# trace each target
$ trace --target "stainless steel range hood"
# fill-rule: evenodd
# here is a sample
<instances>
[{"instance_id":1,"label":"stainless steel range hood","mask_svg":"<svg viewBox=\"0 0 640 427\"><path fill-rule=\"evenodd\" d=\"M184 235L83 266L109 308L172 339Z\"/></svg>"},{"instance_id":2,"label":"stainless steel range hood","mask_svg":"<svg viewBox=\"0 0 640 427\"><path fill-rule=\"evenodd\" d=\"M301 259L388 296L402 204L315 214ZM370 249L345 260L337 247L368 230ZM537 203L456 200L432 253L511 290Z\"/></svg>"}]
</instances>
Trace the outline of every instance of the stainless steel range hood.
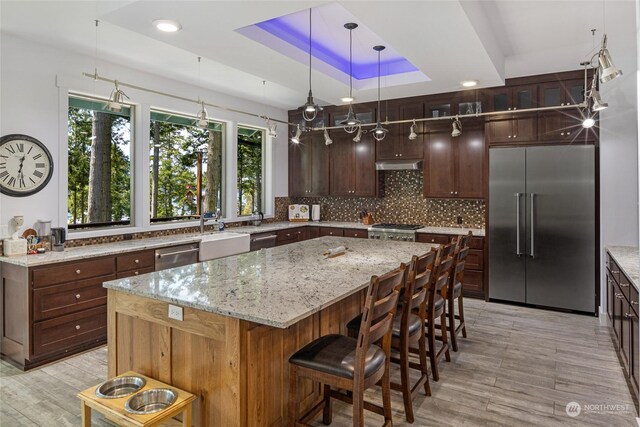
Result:
<instances>
[{"instance_id":1,"label":"stainless steel range hood","mask_svg":"<svg viewBox=\"0 0 640 427\"><path fill-rule=\"evenodd\" d=\"M422 160L391 160L389 161L384 161L376 162L376 170L422 170Z\"/></svg>"}]
</instances>

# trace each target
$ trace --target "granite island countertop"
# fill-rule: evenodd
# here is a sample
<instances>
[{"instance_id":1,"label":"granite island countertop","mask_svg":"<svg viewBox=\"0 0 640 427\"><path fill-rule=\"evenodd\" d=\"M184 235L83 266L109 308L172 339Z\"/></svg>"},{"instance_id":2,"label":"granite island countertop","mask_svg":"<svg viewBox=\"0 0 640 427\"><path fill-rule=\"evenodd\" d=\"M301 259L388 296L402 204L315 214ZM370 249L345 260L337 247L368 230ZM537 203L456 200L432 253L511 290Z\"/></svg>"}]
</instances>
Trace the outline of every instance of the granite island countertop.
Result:
<instances>
[{"instance_id":1,"label":"granite island countertop","mask_svg":"<svg viewBox=\"0 0 640 427\"><path fill-rule=\"evenodd\" d=\"M640 281L640 250L638 247L620 246L606 246L606 250L610 253L624 273L636 288L639 289Z\"/></svg>"},{"instance_id":2,"label":"granite island countertop","mask_svg":"<svg viewBox=\"0 0 640 427\"><path fill-rule=\"evenodd\" d=\"M425 253L434 245L423 243L397 242L338 237L323 237L293 244L246 253L219 259L104 283L104 287L118 291L280 328L286 328L316 312L363 289L367 286L372 275L380 275L399 266L401 262L409 263L412 255ZM338 246L346 246L349 250L346 254L332 258L325 258L321 253Z\"/></svg>"}]
</instances>

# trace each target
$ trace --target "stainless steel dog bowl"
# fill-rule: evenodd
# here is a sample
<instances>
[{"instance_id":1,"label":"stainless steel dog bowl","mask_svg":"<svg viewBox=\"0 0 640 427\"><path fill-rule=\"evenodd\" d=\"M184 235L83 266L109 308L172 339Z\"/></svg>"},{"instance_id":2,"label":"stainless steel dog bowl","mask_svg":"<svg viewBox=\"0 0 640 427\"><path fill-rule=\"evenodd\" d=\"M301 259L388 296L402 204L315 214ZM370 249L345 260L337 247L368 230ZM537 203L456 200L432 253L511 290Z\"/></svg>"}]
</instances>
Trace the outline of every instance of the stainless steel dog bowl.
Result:
<instances>
[{"instance_id":1,"label":"stainless steel dog bowl","mask_svg":"<svg viewBox=\"0 0 640 427\"><path fill-rule=\"evenodd\" d=\"M158 388L156 389L149 389L134 395L127 400L125 404L125 408L127 412L138 415L143 415L158 412L167 408L175 402L177 395L173 390L164 388Z\"/></svg>"},{"instance_id":2,"label":"stainless steel dog bowl","mask_svg":"<svg viewBox=\"0 0 640 427\"><path fill-rule=\"evenodd\" d=\"M120 398L134 393L144 387L146 382L143 378L135 376L124 376L111 379L106 381L96 388L96 396L100 398Z\"/></svg>"}]
</instances>

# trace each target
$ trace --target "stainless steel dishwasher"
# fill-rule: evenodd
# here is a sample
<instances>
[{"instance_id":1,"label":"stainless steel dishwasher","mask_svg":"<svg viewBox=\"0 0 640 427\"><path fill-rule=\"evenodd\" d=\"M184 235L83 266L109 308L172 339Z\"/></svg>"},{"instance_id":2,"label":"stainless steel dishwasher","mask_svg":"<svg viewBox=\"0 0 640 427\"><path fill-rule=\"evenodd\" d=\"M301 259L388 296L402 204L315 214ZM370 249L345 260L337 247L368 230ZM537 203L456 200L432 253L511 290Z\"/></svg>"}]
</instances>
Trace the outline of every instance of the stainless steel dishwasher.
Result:
<instances>
[{"instance_id":1,"label":"stainless steel dishwasher","mask_svg":"<svg viewBox=\"0 0 640 427\"><path fill-rule=\"evenodd\" d=\"M197 263L198 262L199 242L165 248L157 249L155 252L155 271L158 271L181 266Z\"/></svg>"},{"instance_id":2,"label":"stainless steel dishwasher","mask_svg":"<svg viewBox=\"0 0 640 427\"><path fill-rule=\"evenodd\" d=\"M250 251L255 251L264 248L270 248L276 246L276 242L277 236L275 232L266 232L258 234L251 235L250 244Z\"/></svg>"}]
</instances>

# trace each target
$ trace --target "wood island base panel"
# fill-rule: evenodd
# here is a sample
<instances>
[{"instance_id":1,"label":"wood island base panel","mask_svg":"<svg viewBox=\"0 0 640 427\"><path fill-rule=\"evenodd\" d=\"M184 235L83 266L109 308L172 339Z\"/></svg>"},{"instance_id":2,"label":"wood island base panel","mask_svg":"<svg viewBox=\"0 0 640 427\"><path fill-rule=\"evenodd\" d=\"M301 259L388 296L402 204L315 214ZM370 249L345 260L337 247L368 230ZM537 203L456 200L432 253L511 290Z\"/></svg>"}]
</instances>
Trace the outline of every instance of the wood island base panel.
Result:
<instances>
[{"instance_id":1,"label":"wood island base panel","mask_svg":"<svg viewBox=\"0 0 640 427\"><path fill-rule=\"evenodd\" d=\"M196 426L286 426L288 402L289 373L288 358L297 350L321 335L332 333L346 334L345 324L360 312L364 299L364 290L348 297L284 329L210 313L187 307L183 308L183 322L168 318L168 303L125 293L110 289L108 296L108 364L110 377L132 370L196 394L198 398L194 405L193 418ZM320 396L319 386L301 382L299 388L301 406L308 410Z\"/></svg>"}]
</instances>

